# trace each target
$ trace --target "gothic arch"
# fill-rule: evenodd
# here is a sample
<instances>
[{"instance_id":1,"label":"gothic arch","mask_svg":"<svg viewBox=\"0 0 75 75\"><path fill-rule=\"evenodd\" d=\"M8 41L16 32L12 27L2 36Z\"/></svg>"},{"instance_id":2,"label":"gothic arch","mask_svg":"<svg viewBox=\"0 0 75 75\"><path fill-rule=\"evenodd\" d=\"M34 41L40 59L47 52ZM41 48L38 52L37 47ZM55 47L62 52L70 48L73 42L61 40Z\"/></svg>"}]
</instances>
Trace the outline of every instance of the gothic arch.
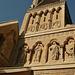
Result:
<instances>
[{"instance_id":1,"label":"gothic arch","mask_svg":"<svg viewBox=\"0 0 75 75\"><path fill-rule=\"evenodd\" d=\"M42 44L43 48L44 46L44 45L41 41L37 41L33 47L33 51L34 49L37 45L38 44Z\"/></svg>"}]
</instances>

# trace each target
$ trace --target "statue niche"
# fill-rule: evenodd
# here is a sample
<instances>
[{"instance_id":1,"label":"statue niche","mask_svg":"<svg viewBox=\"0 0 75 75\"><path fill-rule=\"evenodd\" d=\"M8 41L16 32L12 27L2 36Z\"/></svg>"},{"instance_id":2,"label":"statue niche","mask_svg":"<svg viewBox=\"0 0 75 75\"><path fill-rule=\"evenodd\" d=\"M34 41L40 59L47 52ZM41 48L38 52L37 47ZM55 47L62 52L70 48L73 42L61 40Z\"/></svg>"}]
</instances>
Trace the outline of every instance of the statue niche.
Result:
<instances>
[{"instance_id":1,"label":"statue niche","mask_svg":"<svg viewBox=\"0 0 75 75\"><path fill-rule=\"evenodd\" d=\"M40 61L42 50L43 45L40 43L38 43L34 49L35 53L34 58L34 62L40 62Z\"/></svg>"},{"instance_id":2,"label":"statue niche","mask_svg":"<svg viewBox=\"0 0 75 75\"><path fill-rule=\"evenodd\" d=\"M72 39L69 39L65 47L66 47L66 52L68 55L68 57L74 57L74 52L75 54L74 49L75 51L74 44L75 46L74 39L70 38Z\"/></svg>"},{"instance_id":3,"label":"statue niche","mask_svg":"<svg viewBox=\"0 0 75 75\"><path fill-rule=\"evenodd\" d=\"M59 51L60 47L57 43L56 41L53 41L50 46L49 49L51 53L51 60L58 60L59 58Z\"/></svg>"},{"instance_id":4,"label":"statue niche","mask_svg":"<svg viewBox=\"0 0 75 75\"><path fill-rule=\"evenodd\" d=\"M25 63L27 60L27 54L29 51L29 46L26 44L24 44L23 49L22 47L19 53L21 54L19 60L18 58L19 62L20 63Z\"/></svg>"}]
</instances>

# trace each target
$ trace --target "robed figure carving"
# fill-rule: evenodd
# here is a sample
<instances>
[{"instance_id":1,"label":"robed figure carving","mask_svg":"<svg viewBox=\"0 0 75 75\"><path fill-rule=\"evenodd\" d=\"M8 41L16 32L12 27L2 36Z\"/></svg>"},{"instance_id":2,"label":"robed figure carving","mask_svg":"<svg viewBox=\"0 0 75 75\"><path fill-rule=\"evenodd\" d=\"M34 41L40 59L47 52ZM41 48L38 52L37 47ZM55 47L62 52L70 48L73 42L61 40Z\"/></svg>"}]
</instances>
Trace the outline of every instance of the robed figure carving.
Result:
<instances>
[{"instance_id":1,"label":"robed figure carving","mask_svg":"<svg viewBox=\"0 0 75 75\"><path fill-rule=\"evenodd\" d=\"M51 57L52 60L57 60L59 57L59 50L60 48L58 44L57 44L54 40L49 48L50 51L52 56Z\"/></svg>"},{"instance_id":2,"label":"robed figure carving","mask_svg":"<svg viewBox=\"0 0 75 75\"><path fill-rule=\"evenodd\" d=\"M66 53L67 53L69 57L74 57L74 53L75 47L74 49L75 42L74 44L74 39L69 39L67 44L66 47Z\"/></svg>"},{"instance_id":3,"label":"robed figure carving","mask_svg":"<svg viewBox=\"0 0 75 75\"><path fill-rule=\"evenodd\" d=\"M42 49L43 45L39 43L38 43L34 49L35 53L34 60L34 62L40 62L41 52L42 54Z\"/></svg>"},{"instance_id":4,"label":"robed figure carving","mask_svg":"<svg viewBox=\"0 0 75 75\"><path fill-rule=\"evenodd\" d=\"M19 63L25 63L27 60L27 54L29 51L29 47L26 43L23 48L22 48L20 52L21 54L20 58L19 59Z\"/></svg>"}]
</instances>

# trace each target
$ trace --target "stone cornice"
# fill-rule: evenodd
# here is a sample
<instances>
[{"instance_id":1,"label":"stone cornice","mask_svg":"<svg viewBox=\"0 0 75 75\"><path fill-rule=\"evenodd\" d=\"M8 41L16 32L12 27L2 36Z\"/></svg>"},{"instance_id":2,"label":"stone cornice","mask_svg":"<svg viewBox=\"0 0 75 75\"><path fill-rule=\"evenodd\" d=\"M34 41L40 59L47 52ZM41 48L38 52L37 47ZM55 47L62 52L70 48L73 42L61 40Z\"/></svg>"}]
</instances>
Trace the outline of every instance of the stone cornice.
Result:
<instances>
[{"instance_id":1,"label":"stone cornice","mask_svg":"<svg viewBox=\"0 0 75 75\"><path fill-rule=\"evenodd\" d=\"M52 30L48 29L50 30L41 31L30 33L26 33L24 37L27 38L33 37L46 35L50 34L54 34L64 32L71 31L75 30L75 26L71 25L73 26L67 27L56 29L50 29ZM24 38L22 36L19 38Z\"/></svg>"},{"instance_id":2,"label":"stone cornice","mask_svg":"<svg viewBox=\"0 0 75 75\"><path fill-rule=\"evenodd\" d=\"M14 73L19 72L30 71L32 69L21 67L6 67L4 68L0 68L0 74L7 73Z\"/></svg>"},{"instance_id":3,"label":"stone cornice","mask_svg":"<svg viewBox=\"0 0 75 75\"><path fill-rule=\"evenodd\" d=\"M1 22L0 21L0 26L4 26L12 24L18 24L18 21L17 20L13 20L13 21Z\"/></svg>"},{"instance_id":4,"label":"stone cornice","mask_svg":"<svg viewBox=\"0 0 75 75\"><path fill-rule=\"evenodd\" d=\"M52 8L51 7L59 6L58 5L60 6L65 4L66 2L67 1L63 1L61 2L57 2L53 3L40 6L32 9L28 9L27 12L28 13L36 11L36 12L40 10Z\"/></svg>"},{"instance_id":5,"label":"stone cornice","mask_svg":"<svg viewBox=\"0 0 75 75\"><path fill-rule=\"evenodd\" d=\"M36 70L34 71L39 70L50 70L63 69L71 69L75 68L75 63L69 63L71 64L66 63L68 64L64 64L60 65L62 64L58 65L45 65L32 67L13 67L15 68L12 67L8 68L10 67L4 68L0 68L0 72L1 74L6 73L6 74L9 73L17 73L15 72L19 73L17 72L22 72L26 71L24 72L29 71Z\"/></svg>"}]
</instances>

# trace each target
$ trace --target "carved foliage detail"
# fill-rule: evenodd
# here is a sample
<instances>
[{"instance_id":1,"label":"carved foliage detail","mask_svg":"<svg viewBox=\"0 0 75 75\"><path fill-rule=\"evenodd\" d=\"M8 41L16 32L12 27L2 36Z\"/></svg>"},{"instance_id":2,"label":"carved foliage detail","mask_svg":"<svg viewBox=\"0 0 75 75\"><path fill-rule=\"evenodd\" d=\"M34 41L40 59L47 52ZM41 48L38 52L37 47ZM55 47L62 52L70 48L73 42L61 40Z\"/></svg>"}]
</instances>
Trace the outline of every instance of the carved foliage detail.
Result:
<instances>
[{"instance_id":1,"label":"carved foliage detail","mask_svg":"<svg viewBox=\"0 0 75 75\"><path fill-rule=\"evenodd\" d=\"M47 30L48 29L48 25L49 24L45 23L41 25L39 25L39 30Z\"/></svg>"},{"instance_id":2,"label":"carved foliage detail","mask_svg":"<svg viewBox=\"0 0 75 75\"><path fill-rule=\"evenodd\" d=\"M60 28L61 26L61 22L59 21L57 21L52 24L52 29Z\"/></svg>"},{"instance_id":3,"label":"carved foliage detail","mask_svg":"<svg viewBox=\"0 0 75 75\"><path fill-rule=\"evenodd\" d=\"M36 29L35 26L31 26L28 28L28 32L35 32Z\"/></svg>"}]
</instances>

